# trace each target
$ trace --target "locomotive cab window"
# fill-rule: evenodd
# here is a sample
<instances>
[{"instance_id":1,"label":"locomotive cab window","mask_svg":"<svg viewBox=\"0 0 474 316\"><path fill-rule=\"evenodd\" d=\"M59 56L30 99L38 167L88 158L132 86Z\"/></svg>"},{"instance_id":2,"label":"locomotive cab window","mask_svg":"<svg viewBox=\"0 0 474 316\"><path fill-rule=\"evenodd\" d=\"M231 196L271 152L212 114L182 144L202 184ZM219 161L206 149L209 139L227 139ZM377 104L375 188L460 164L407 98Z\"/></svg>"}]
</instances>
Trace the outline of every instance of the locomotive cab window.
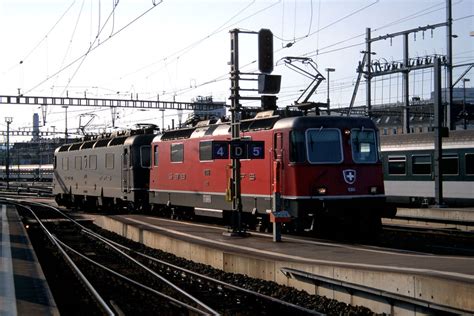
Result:
<instances>
[{"instance_id":1,"label":"locomotive cab window","mask_svg":"<svg viewBox=\"0 0 474 316\"><path fill-rule=\"evenodd\" d=\"M128 150L126 149L124 149L124 152L122 156L122 168L126 168L125 169L129 167L130 165Z\"/></svg>"},{"instance_id":2,"label":"locomotive cab window","mask_svg":"<svg viewBox=\"0 0 474 316\"><path fill-rule=\"evenodd\" d=\"M447 154L443 154L442 167L442 173L445 175L457 175L459 172L459 164L458 155L453 153L449 153Z\"/></svg>"},{"instance_id":3,"label":"locomotive cab window","mask_svg":"<svg viewBox=\"0 0 474 316\"><path fill-rule=\"evenodd\" d=\"M306 154L305 141L305 137L304 132L300 131L291 131L290 134L290 156L289 158L291 162L304 162L305 160Z\"/></svg>"},{"instance_id":4,"label":"locomotive cab window","mask_svg":"<svg viewBox=\"0 0 474 316\"><path fill-rule=\"evenodd\" d=\"M145 168L149 168L151 165L150 161L151 157L151 149L149 145L145 145L140 147L140 159L141 167Z\"/></svg>"},{"instance_id":5,"label":"locomotive cab window","mask_svg":"<svg viewBox=\"0 0 474 316\"><path fill-rule=\"evenodd\" d=\"M170 156L171 161L176 163L185 161L184 160L184 144L182 143L179 143L175 144L171 144L170 147L170 152L171 158Z\"/></svg>"},{"instance_id":6,"label":"locomotive cab window","mask_svg":"<svg viewBox=\"0 0 474 316\"><path fill-rule=\"evenodd\" d=\"M406 157L404 156L388 156L388 173L391 175L405 175L406 173Z\"/></svg>"},{"instance_id":7,"label":"locomotive cab window","mask_svg":"<svg viewBox=\"0 0 474 316\"><path fill-rule=\"evenodd\" d=\"M353 161L357 163L375 163L377 160L377 156L376 135L375 131L370 129L351 129L351 144Z\"/></svg>"},{"instance_id":8,"label":"locomotive cab window","mask_svg":"<svg viewBox=\"0 0 474 316\"><path fill-rule=\"evenodd\" d=\"M430 175L431 173L431 156L429 155L416 155L412 156L412 171L414 175Z\"/></svg>"},{"instance_id":9,"label":"locomotive cab window","mask_svg":"<svg viewBox=\"0 0 474 316\"><path fill-rule=\"evenodd\" d=\"M203 141L199 143L199 160L202 161L211 161L212 159L212 141Z\"/></svg>"},{"instance_id":10,"label":"locomotive cab window","mask_svg":"<svg viewBox=\"0 0 474 316\"><path fill-rule=\"evenodd\" d=\"M317 129L308 129L306 132L306 136L307 158L310 163L340 163L343 161L341 135L339 129L327 128L321 128Z\"/></svg>"},{"instance_id":11,"label":"locomotive cab window","mask_svg":"<svg viewBox=\"0 0 474 316\"><path fill-rule=\"evenodd\" d=\"M158 145L154 145L153 150L153 164L154 166L158 166L159 153L158 149Z\"/></svg>"}]
</instances>

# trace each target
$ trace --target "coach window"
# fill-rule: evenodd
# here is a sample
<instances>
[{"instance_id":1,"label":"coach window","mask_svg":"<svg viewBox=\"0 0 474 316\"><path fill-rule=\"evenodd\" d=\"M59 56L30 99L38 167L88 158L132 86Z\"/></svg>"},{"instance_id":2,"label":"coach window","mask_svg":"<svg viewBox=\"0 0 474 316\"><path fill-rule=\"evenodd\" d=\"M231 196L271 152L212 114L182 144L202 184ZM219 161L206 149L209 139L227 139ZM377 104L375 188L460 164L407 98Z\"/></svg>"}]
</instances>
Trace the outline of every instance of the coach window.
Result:
<instances>
[{"instance_id":1,"label":"coach window","mask_svg":"<svg viewBox=\"0 0 474 316\"><path fill-rule=\"evenodd\" d=\"M151 166L150 162L151 156L150 146L149 145L145 145L140 147L140 155L141 155L140 159L141 163L141 167L145 168L149 168Z\"/></svg>"},{"instance_id":2,"label":"coach window","mask_svg":"<svg viewBox=\"0 0 474 316\"><path fill-rule=\"evenodd\" d=\"M154 145L153 152L154 157L153 160L153 164L154 166L158 166L159 156L159 154L158 145Z\"/></svg>"},{"instance_id":3,"label":"coach window","mask_svg":"<svg viewBox=\"0 0 474 316\"><path fill-rule=\"evenodd\" d=\"M448 153L449 154L443 154L442 167L442 173L445 175L457 175L459 172L459 164L458 155L453 153L452 154Z\"/></svg>"},{"instance_id":4,"label":"coach window","mask_svg":"<svg viewBox=\"0 0 474 316\"><path fill-rule=\"evenodd\" d=\"M203 141L199 143L199 160L202 161L211 161L212 159L212 141Z\"/></svg>"},{"instance_id":5,"label":"coach window","mask_svg":"<svg viewBox=\"0 0 474 316\"><path fill-rule=\"evenodd\" d=\"M469 175L474 175L474 154L466 154L465 157L465 162L466 174Z\"/></svg>"},{"instance_id":6,"label":"coach window","mask_svg":"<svg viewBox=\"0 0 474 316\"><path fill-rule=\"evenodd\" d=\"M377 160L377 156L376 135L374 130L368 129L351 129L351 141L352 153L353 161L357 163L375 163Z\"/></svg>"},{"instance_id":7,"label":"coach window","mask_svg":"<svg viewBox=\"0 0 474 316\"><path fill-rule=\"evenodd\" d=\"M291 131L290 134L290 162L304 162L306 154L305 149L305 139L304 132L300 131Z\"/></svg>"},{"instance_id":8,"label":"coach window","mask_svg":"<svg viewBox=\"0 0 474 316\"><path fill-rule=\"evenodd\" d=\"M431 173L431 156L429 155L416 155L412 156L412 171L414 175L430 175Z\"/></svg>"},{"instance_id":9,"label":"coach window","mask_svg":"<svg viewBox=\"0 0 474 316\"><path fill-rule=\"evenodd\" d=\"M105 160L105 165L106 169L114 169L114 154L112 153L106 153Z\"/></svg>"},{"instance_id":10,"label":"coach window","mask_svg":"<svg viewBox=\"0 0 474 316\"><path fill-rule=\"evenodd\" d=\"M388 173L391 175L405 175L406 173L406 157L404 156L388 156Z\"/></svg>"},{"instance_id":11,"label":"coach window","mask_svg":"<svg viewBox=\"0 0 474 316\"><path fill-rule=\"evenodd\" d=\"M343 161L341 135L339 129L330 129L321 127L317 129L308 129L306 132L306 137L307 155L309 163L340 163Z\"/></svg>"},{"instance_id":12,"label":"coach window","mask_svg":"<svg viewBox=\"0 0 474 316\"><path fill-rule=\"evenodd\" d=\"M82 157L80 156L76 156L75 159L75 169L77 170L81 170L82 168Z\"/></svg>"},{"instance_id":13,"label":"coach window","mask_svg":"<svg viewBox=\"0 0 474 316\"><path fill-rule=\"evenodd\" d=\"M96 170L97 168L97 156L95 155L90 155L89 158L89 168L93 170Z\"/></svg>"},{"instance_id":14,"label":"coach window","mask_svg":"<svg viewBox=\"0 0 474 316\"><path fill-rule=\"evenodd\" d=\"M182 143L178 143L176 144L171 144L170 149L171 158L171 162L175 162L176 163L185 161L184 160L184 144Z\"/></svg>"}]
</instances>

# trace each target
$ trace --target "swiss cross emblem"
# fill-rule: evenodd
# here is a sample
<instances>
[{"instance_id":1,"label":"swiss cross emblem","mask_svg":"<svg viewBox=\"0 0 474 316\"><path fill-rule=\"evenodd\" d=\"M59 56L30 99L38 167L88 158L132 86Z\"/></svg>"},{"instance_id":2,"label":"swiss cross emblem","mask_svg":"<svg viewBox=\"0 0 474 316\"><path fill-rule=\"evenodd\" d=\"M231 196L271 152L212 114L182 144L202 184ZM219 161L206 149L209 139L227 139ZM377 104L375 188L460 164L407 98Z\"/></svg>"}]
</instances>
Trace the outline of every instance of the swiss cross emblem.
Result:
<instances>
[{"instance_id":1,"label":"swiss cross emblem","mask_svg":"<svg viewBox=\"0 0 474 316\"><path fill-rule=\"evenodd\" d=\"M352 184L355 182L356 178L356 170L350 169L345 169L347 170L343 170L343 175L344 181L348 184Z\"/></svg>"}]
</instances>

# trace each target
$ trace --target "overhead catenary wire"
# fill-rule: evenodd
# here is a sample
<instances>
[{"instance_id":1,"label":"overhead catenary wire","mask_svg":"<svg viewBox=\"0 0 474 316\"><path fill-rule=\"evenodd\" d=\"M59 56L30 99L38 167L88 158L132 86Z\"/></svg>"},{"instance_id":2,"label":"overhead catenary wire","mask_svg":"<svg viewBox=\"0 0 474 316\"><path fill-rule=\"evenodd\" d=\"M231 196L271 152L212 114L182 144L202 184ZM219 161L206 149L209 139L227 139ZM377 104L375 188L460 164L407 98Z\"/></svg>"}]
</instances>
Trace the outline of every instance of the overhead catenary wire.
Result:
<instances>
[{"instance_id":1,"label":"overhead catenary wire","mask_svg":"<svg viewBox=\"0 0 474 316\"><path fill-rule=\"evenodd\" d=\"M159 3L155 4L151 7L140 14L125 25L121 28L112 34L107 38L101 42L87 50L88 51L75 59L67 65L62 68L58 70L52 75L38 83L26 91L25 94L30 92L37 88L43 84L48 81L53 77L64 71L79 61L85 56L104 44L124 30L151 11L164 1L160 1Z\"/></svg>"},{"instance_id":2,"label":"overhead catenary wire","mask_svg":"<svg viewBox=\"0 0 474 316\"><path fill-rule=\"evenodd\" d=\"M364 42L360 42L356 44L348 45L335 50L323 51L329 48L342 44L358 38L363 38L366 33L362 33L328 45L322 48L309 52L303 54L301 56L312 57L316 56L320 54L325 54L354 47L366 44ZM435 10L430 9L444 5L440 3L435 5L418 11L405 17L396 20L375 28L371 31L376 32L388 27L396 25L411 20L416 19L422 16L436 12L444 9L444 7L439 8ZM463 1L461 0L453 4L453 6L458 4Z\"/></svg>"},{"instance_id":3,"label":"overhead catenary wire","mask_svg":"<svg viewBox=\"0 0 474 316\"><path fill-rule=\"evenodd\" d=\"M96 36L94 40L90 45L88 51L84 54L82 59L74 72L67 82L66 86L61 94L62 95L64 95L65 91L67 91L67 89L69 85L76 75L87 57L93 46L97 41L98 45L100 42L100 36L103 30L104 30L110 19L114 14L116 8L115 1L113 6L112 11L107 18L105 22L102 26L100 25L101 17L101 1L99 1L98 20L98 31Z\"/></svg>"},{"instance_id":4,"label":"overhead catenary wire","mask_svg":"<svg viewBox=\"0 0 474 316\"><path fill-rule=\"evenodd\" d=\"M16 63L10 67L6 73L7 73L20 65L24 64L29 58L48 37L55 29L56 28L67 13L73 6L76 1L77 0L73 0L71 4L69 6L62 14L59 18L34 47L17 63Z\"/></svg>"},{"instance_id":5,"label":"overhead catenary wire","mask_svg":"<svg viewBox=\"0 0 474 316\"><path fill-rule=\"evenodd\" d=\"M365 44L362 42L333 49L328 51L328 48L336 46L353 39L363 36L365 34L361 34L333 44L332 44L320 49L319 54L326 54L358 46ZM435 5L409 15L401 19L398 19L389 23L376 28L376 30L380 30L386 27L394 25L401 23L410 19L414 19L422 14L426 14L426 12L435 7L440 6L440 4ZM222 75L220 80L209 80L202 84L196 85L192 88L188 88L188 87L180 89L174 89L177 93L177 95L188 92L206 85L224 80ZM310 34L315 34L320 31L324 29L341 21L345 18L353 15L377 3L379 1L376 1L369 4L368 5L348 14L346 16L327 25L322 28L318 28L317 32L313 32ZM185 48L177 52L185 51ZM309 56L315 56L314 54Z\"/></svg>"},{"instance_id":6,"label":"overhead catenary wire","mask_svg":"<svg viewBox=\"0 0 474 316\"><path fill-rule=\"evenodd\" d=\"M276 5L282 1L279 0L251 14L246 16L239 20L231 24L228 24L238 16L252 6L256 2L254 0L247 5L239 11L224 23L209 34L194 42L154 62L141 67L138 69L121 77L123 78L132 75L157 64L162 63L170 63L170 61L175 60L187 53L210 38L219 33L235 26L242 22L268 10ZM157 73L160 69L161 70L165 68L163 65L159 70L152 73L153 74Z\"/></svg>"},{"instance_id":7,"label":"overhead catenary wire","mask_svg":"<svg viewBox=\"0 0 474 316\"><path fill-rule=\"evenodd\" d=\"M63 67L67 57L69 54L77 29L83 10L85 2L85 0L83 0L82 3L82 4L77 17L76 19L76 23L75 24L71 35L70 38L67 49L66 50L60 65L60 69L61 68ZM56 84L57 80L57 76L56 79L56 80L54 84L53 85L53 89Z\"/></svg>"},{"instance_id":8,"label":"overhead catenary wire","mask_svg":"<svg viewBox=\"0 0 474 316\"><path fill-rule=\"evenodd\" d=\"M192 87L179 89L179 87L175 87L174 92L178 94L178 95L190 92L196 89L204 86L213 84L214 83L221 82L227 79L228 74L221 76L213 78L215 79L208 80L200 84L196 84ZM322 54L328 54L337 51L354 47L358 45L362 45L363 43L351 45L347 45L343 47L337 47L346 41L338 41L340 42L330 45L333 47L328 47L329 45L322 48L318 51ZM398 23L403 23L409 20L406 16L405 18L398 20ZM386 25L373 30L379 30L385 27L389 27ZM395 25L393 21L389 26ZM416 18L412 13L412 19ZM470 58L468 57L464 57L465 59ZM458 18L453 21L459 20ZM422 14L427 14L426 12ZM443 8L438 9L442 10ZM468 16L463 18L470 17ZM383 79L380 81L383 82ZM319 25L318 28L319 30Z\"/></svg>"}]
</instances>

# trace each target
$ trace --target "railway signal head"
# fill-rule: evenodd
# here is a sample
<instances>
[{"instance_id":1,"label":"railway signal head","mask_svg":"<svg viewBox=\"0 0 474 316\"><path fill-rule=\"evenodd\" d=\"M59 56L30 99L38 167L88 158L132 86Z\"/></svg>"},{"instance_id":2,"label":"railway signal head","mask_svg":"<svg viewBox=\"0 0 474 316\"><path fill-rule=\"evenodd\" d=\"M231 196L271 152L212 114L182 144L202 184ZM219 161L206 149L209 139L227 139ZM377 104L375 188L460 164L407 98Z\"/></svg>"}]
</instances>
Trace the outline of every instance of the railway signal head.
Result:
<instances>
[{"instance_id":1,"label":"railway signal head","mask_svg":"<svg viewBox=\"0 0 474 316\"><path fill-rule=\"evenodd\" d=\"M260 72L270 74L273 70L273 35L270 29L261 29L258 34L258 65Z\"/></svg>"}]
</instances>

